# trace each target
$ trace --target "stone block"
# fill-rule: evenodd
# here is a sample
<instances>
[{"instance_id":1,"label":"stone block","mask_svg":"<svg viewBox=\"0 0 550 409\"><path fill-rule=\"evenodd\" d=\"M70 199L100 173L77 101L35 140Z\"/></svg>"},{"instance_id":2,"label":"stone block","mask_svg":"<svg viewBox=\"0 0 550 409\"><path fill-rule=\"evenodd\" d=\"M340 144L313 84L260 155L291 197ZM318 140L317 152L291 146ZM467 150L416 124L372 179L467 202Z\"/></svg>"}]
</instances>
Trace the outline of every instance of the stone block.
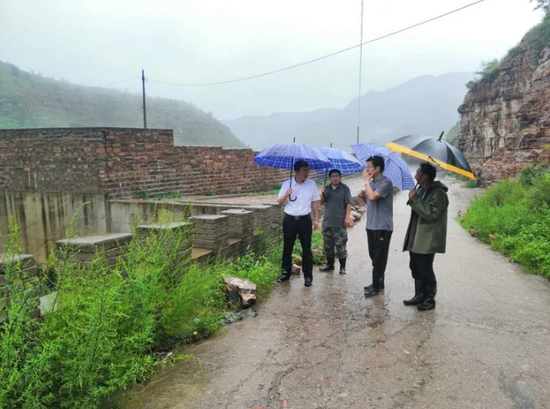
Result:
<instances>
[{"instance_id":1,"label":"stone block","mask_svg":"<svg viewBox=\"0 0 550 409\"><path fill-rule=\"evenodd\" d=\"M11 267L11 269L15 267L21 269L25 269L36 265L35 259L34 259L33 255L27 254L17 254L7 255L3 254L5 255L0 255L0 273L5 274L6 270Z\"/></svg>"},{"instance_id":2,"label":"stone block","mask_svg":"<svg viewBox=\"0 0 550 409\"><path fill-rule=\"evenodd\" d=\"M70 239L65 239L57 241L57 247L68 246L79 249L81 253L94 253L100 251L107 250L125 245L126 245L132 240L132 234L128 233L106 233L108 234L103 234L79 237Z\"/></svg>"},{"instance_id":3,"label":"stone block","mask_svg":"<svg viewBox=\"0 0 550 409\"><path fill-rule=\"evenodd\" d=\"M194 223L190 222L175 222L171 223L160 223L139 225L136 230L141 234L157 234L162 231L165 230L188 232L192 231Z\"/></svg>"},{"instance_id":4,"label":"stone block","mask_svg":"<svg viewBox=\"0 0 550 409\"><path fill-rule=\"evenodd\" d=\"M214 224L223 223L223 220L227 220L227 217L222 215L194 215L190 217L195 223L197 225Z\"/></svg>"},{"instance_id":5,"label":"stone block","mask_svg":"<svg viewBox=\"0 0 550 409\"><path fill-rule=\"evenodd\" d=\"M248 235L253 233L254 229L254 216L253 211L241 209L231 209L220 212L229 218L229 236L239 238L243 238Z\"/></svg>"}]
</instances>

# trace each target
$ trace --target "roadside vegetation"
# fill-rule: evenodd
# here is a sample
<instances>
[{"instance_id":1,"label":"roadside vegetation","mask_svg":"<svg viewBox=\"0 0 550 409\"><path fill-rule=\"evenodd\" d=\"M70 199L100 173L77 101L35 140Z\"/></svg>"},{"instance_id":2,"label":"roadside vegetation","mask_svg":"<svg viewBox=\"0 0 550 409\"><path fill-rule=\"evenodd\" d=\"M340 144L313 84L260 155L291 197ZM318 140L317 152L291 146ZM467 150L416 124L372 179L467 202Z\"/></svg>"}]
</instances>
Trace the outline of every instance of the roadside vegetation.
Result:
<instances>
[{"instance_id":1,"label":"roadside vegetation","mask_svg":"<svg viewBox=\"0 0 550 409\"><path fill-rule=\"evenodd\" d=\"M494 249L507 255L511 260L520 264L530 272L550 277L550 169L548 165L536 165L524 168L518 180L504 180L489 188L474 200L460 220L463 226L482 241L489 243Z\"/></svg>"},{"instance_id":2,"label":"roadside vegetation","mask_svg":"<svg viewBox=\"0 0 550 409\"><path fill-rule=\"evenodd\" d=\"M101 254L85 269L72 259L74 249L67 247L51 256L38 282L31 287L26 286L21 265L11 262L5 272L0 301L0 311L7 319L0 327L0 408L24 408L40 409L55 408L96 409L116 391L123 390L134 384L147 381L159 365L167 364L166 353L179 345L212 336L224 322L224 317L233 311L227 301L222 276L230 275L251 280L257 285L260 298L267 296L279 273L280 249L271 249L262 255L250 253L235 259L217 261L210 264L190 263L189 252L180 251L187 246L190 235L168 231L142 239L136 232L127 252L112 270ZM39 319L31 318L31 312L37 308L36 294L46 288L52 294L50 310ZM18 227L12 223L9 241L6 245L8 255L21 253L18 243ZM261 236L265 243L273 242Z\"/></svg>"}]
</instances>

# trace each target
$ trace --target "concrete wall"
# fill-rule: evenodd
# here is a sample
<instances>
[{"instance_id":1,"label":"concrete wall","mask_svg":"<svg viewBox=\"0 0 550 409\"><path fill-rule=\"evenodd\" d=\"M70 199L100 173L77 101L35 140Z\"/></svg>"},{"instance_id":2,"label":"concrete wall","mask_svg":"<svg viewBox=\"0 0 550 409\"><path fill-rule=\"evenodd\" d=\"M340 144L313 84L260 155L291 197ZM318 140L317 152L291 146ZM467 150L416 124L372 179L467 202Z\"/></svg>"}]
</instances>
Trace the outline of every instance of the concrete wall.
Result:
<instances>
[{"instance_id":1,"label":"concrete wall","mask_svg":"<svg viewBox=\"0 0 550 409\"><path fill-rule=\"evenodd\" d=\"M55 248L57 240L65 239L74 217L77 236L108 233L131 233L133 224L157 223L161 214L166 211L172 219L183 220L192 214L199 215L218 215L229 209L245 209L253 211L256 227L265 230L280 226L281 210L278 206L264 206L253 204L249 206L234 204L214 204L203 202L191 202L187 203L172 201L162 202L151 200L147 201L137 200L107 200L104 195L91 193L73 193L0 191L0 254L7 244L9 220L12 216L20 229L20 243L24 252L33 255L38 261L45 262L49 253Z\"/></svg>"},{"instance_id":2,"label":"concrete wall","mask_svg":"<svg viewBox=\"0 0 550 409\"><path fill-rule=\"evenodd\" d=\"M0 237L1 253L7 243L8 226L10 217L13 217L20 230L20 243L25 253L33 254L38 261L45 261L49 252L55 248L55 244L58 240L67 237L67 231L74 217L78 234L83 235L108 232L109 208L104 196L100 194L68 193L1 191L0 189Z\"/></svg>"},{"instance_id":3,"label":"concrete wall","mask_svg":"<svg viewBox=\"0 0 550 409\"><path fill-rule=\"evenodd\" d=\"M264 206L253 203L249 205L229 204L216 204L204 202L181 202L175 201L157 202L152 200L148 201L122 200L109 200L110 223L109 224L110 232L119 233L130 232L133 223L155 223L159 221L159 214L166 212L174 216L176 220L185 218L190 215L218 215L227 210L232 209L240 209L253 210L257 215L261 215L257 223L264 230L272 227L272 225L279 225L282 219L282 211L280 207L275 205L271 206Z\"/></svg>"}]
</instances>

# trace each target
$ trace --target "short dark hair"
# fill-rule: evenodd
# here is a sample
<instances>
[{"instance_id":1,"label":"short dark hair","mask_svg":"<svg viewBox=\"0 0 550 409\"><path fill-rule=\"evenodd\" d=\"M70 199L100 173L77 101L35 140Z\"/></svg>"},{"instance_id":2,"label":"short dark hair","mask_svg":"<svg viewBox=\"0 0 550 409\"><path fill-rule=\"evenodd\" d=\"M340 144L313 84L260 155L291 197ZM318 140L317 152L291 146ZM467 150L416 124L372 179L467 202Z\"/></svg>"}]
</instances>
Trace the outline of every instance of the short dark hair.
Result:
<instances>
[{"instance_id":1,"label":"short dark hair","mask_svg":"<svg viewBox=\"0 0 550 409\"><path fill-rule=\"evenodd\" d=\"M294 171L297 172L303 168L309 168L309 163L304 160L299 160L294 163Z\"/></svg>"},{"instance_id":2,"label":"short dark hair","mask_svg":"<svg viewBox=\"0 0 550 409\"><path fill-rule=\"evenodd\" d=\"M341 175L341 171L337 169L331 169L329 172L329 177L331 177L333 173L337 173L340 177Z\"/></svg>"},{"instance_id":3,"label":"short dark hair","mask_svg":"<svg viewBox=\"0 0 550 409\"><path fill-rule=\"evenodd\" d=\"M430 182L433 182L436 176L437 172L436 168L431 164L427 162L420 164L420 166L421 172L429 178Z\"/></svg>"},{"instance_id":4,"label":"short dark hair","mask_svg":"<svg viewBox=\"0 0 550 409\"><path fill-rule=\"evenodd\" d=\"M382 156L375 155L370 157L366 160L367 164L368 162L372 162L373 166L376 167L380 167L380 171L383 172L385 168L385 164L384 159Z\"/></svg>"}]
</instances>

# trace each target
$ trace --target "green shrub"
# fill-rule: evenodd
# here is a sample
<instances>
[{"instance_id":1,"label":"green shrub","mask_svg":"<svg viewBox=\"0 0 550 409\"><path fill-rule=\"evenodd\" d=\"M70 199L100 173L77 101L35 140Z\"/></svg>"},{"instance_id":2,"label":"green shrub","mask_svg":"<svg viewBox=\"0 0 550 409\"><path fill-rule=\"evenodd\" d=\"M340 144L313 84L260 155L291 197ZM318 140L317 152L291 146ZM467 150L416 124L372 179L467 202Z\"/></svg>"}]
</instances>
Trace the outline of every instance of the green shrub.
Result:
<instances>
[{"instance_id":1,"label":"green shrub","mask_svg":"<svg viewBox=\"0 0 550 409\"><path fill-rule=\"evenodd\" d=\"M511 260L519 263L527 269L532 272L550 277L550 174L545 174L539 178L531 178L533 171L525 171L523 182L501 181L476 198L470 205L461 223L464 227L475 232L481 240L489 241L495 249L508 255Z\"/></svg>"},{"instance_id":2,"label":"green shrub","mask_svg":"<svg viewBox=\"0 0 550 409\"><path fill-rule=\"evenodd\" d=\"M465 219L463 223L464 227L475 230L478 236L481 240L487 241L490 235L503 234L515 234L519 231L523 223L528 222L528 215L525 214L525 209L521 204L502 206L494 206L484 197L480 197L473 202L466 212Z\"/></svg>"},{"instance_id":3,"label":"green shrub","mask_svg":"<svg viewBox=\"0 0 550 409\"><path fill-rule=\"evenodd\" d=\"M550 45L550 15L546 14L541 23L540 23L529 30L524 37L522 41L525 42L526 46L531 49L535 52L535 57L538 59L544 48Z\"/></svg>"},{"instance_id":4,"label":"green shrub","mask_svg":"<svg viewBox=\"0 0 550 409\"><path fill-rule=\"evenodd\" d=\"M221 279L224 268L218 264L214 265L192 264L178 285L168 296L160 318L163 329L167 336L185 340L190 340L209 336L214 333L224 320L222 312L225 306L225 297L223 283Z\"/></svg>"},{"instance_id":5,"label":"green shrub","mask_svg":"<svg viewBox=\"0 0 550 409\"><path fill-rule=\"evenodd\" d=\"M504 236L495 241L494 246L496 249L505 253L514 261L518 262L532 272L550 277L550 211L548 206L544 206L537 212L536 219L533 223L525 225L517 235L509 236Z\"/></svg>"},{"instance_id":6,"label":"green shrub","mask_svg":"<svg viewBox=\"0 0 550 409\"><path fill-rule=\"evenodd\" d=\"M536 164L532 166L527 166L520 171L519 180L526 186L531 186L538 180L543 178L545 174L549 172L550 170L549 166L546 164Z\"/></svg>"},{"instance_id":7,"label":"green shrub","mask_svg":"<svg viewBox=\"0 0 550 409\"><path fill-rule=\"evenodd\" d=\"M526 192L525 188L515 181L509 180L503 180L486 190L483 196L491 206L499 207L504 205L517 203L525 200Z\"/></svg>"},{"instance_id":8,"label":"green shrub","mask_svg":"<svg viewBox=\"0 0 550 409\"><path fill-rule=\"evenodd\" d=\"M533 182L532 188L530 192L530 203L532 208L536 209L541 207L550 205L550 173L546 173L538 179Z\"/></svg>"},{"instance_id":9,"label":"green shrub","mask_svg":"<svg viewBox=\"0 0 550 409\"><path fill-rule=\"evenodd\" d=\"M154 352L211 335L221 326L227 308L222 275L231 274L255 281L261 297L267 294L279 272L278 265L272 261L280 258L280 249L274 249L261 258L250 254L235 260L220 260L213 264L189 264L189 252L180 251L188 246L189 232L165 230L144 239L136 231L127 251L114 269L110 268L104 256L99 253L86 269L72 260L76 250L69 245L62 249L58 257L50 256L47 269L56 273L54 305L41 321L32 318L30 312L37 307L31 293L35 288L25 288L21 279L21 266L15 265L7 271L8 290L2 297L9 319L0 329L0 408L56 408L99 408L102 401L116 391L147 379L158 366ZM17 226L12 226L7 254L19 254ZM7 303L8 293L12 300Z\"/></svg>"},{"instance_id":10,"label":"green shrub","mask_svg":"<svg viewBox=\"0 0 550 409\"><path fill-rule=\"evenodd\" d=\"M255 256L252 252L239 258L234 261L228 270L228 273L234 276L252 281L258 286L258 292L260 296L263 296L269 292L274 284L276 279L280 273L279 263L280 265L280 251L276 251L272 252L279 257L275 257L272 255L267 255L259 257Z\"/></svg>"},{"instance_id":11,"label":"green shrub","mask_svg":"<svg viewBox=\"0 0 550 409\"><path fill-rule=\"evenodd\" d=\"M481 76L480 81L487 83L491 83L497 78L499 74L500 62L498 59L493 59L493 60L482 62L480 67L480 71L475 73Z\"/></svg>"}]
</instances>

